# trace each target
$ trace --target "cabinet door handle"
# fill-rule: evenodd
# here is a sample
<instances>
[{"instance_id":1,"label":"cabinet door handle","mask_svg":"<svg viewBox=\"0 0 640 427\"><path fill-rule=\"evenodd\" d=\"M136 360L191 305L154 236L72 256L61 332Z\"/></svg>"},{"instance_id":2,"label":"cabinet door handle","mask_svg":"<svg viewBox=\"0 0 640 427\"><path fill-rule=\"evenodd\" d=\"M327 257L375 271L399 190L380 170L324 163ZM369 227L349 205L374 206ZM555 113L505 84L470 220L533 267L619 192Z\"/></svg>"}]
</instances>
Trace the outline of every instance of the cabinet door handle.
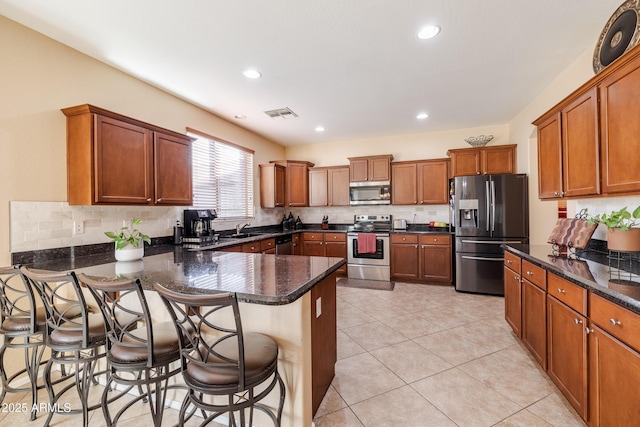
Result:
<instances>
[{"instance_id":1,"label":"cabinet door handle","mask_svg":"<svg viewBox=\"0 0 640 427\"><path fill-rule=\"evenodd\" d=\"M588 328L590 327L585 327L585 330L587 334L593 333L596 331L593 329Z\"/></svg>"},{"instance_id":2,"label":"cabinet door handle","mask_svg":"<svg viewBox=\"0 0 640 427\"><path fill-rule=\"evenodd\" d=\"M508 259L510 260L507 260L508 265L509 264L512 264L512 260Z\"/></svg>"},{"instance_id":3,"label":"cabinet door handle","mask_svg":"<svg viewBox=\"0 0 640 427\"><path fill-rule=\"evenodd\" d=\"M621 325L621 321L617 320L616 320L613 318L611 318L610 321L611 325L615 326L617 325Z\"/></svg>"},{"instance_id":4,"label":"cabinet door handle","mask_svg":"<svg viewBox=\"0 0 640 427\"><path fill-rule=\"evenodd\" d=\"M580 319L575 318L574 321L575 324L578 325L583 323L584 322Z\"/></svg>"},{"instance_id":5,"label":"cabinet door handle","mask_svg":"<svg viewBox=\"0 0 640 427\"><path fill-rule=\"evenodd\" d=\"M517 281L519 281L519 277L516 275L514 275L514 279Z\"/></svg>"},{"instance_id":6,"label":"cabinet door handle","mask_svg":"<svg viewBox=\"0 0 640 427\"><path fill-rule=\"evenodd\" d=\"M526 273L528 276L532 276L534 273L530 271L528 271Z\"/></svg>"},{"instance_id":7,"label":"cabinet door handle","mask_svg":"<svg viewBox=\"0 0 640 427\"><path fill-rule=\"evenodd\" d=\"M557 291L560 294L566 294L566 291L564 289L558 288Z\"/></svg>"},{"instance_id":8,"label":"cabinet door handle","mask_svg":"<svg viewBox=\"0 0 640 427\"><path fill-rule=\"evenodd\" d=\"M149 198L145 201L150 202L151 202L151 200L153 199Z\"/></svg>"},{"instance_id":9,"label":"cabinet door handle","mask_svg":"<svg viewBox=\"0 0 640 427\"><path fill-rule=\"evenodd\" d=\"M157 199L157 202L162 202L162 198L158 198L160 199Z\"/></svg>"}]
</instances>

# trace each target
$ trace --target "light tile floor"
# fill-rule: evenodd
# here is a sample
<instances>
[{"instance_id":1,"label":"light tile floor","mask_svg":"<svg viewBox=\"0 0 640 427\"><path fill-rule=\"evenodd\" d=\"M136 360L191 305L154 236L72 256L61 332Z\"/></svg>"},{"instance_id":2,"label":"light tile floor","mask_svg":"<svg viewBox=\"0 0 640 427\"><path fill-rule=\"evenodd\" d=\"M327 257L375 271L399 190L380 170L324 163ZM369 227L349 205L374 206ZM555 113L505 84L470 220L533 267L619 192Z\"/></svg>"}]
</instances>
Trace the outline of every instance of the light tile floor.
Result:
<instances>
[{"instance_id":1,"label":"light tile floor","mask_svg":"<svg viewBox=\"0 0 640 427\"><path fill-rule=\"evenodd\" d=\"M338 338L338 359L335 378L314 419L315 427L340 426L553 426L585 426L583 422L514 335L504 320L504 298L458 293L452 287L397 283L393 291L363 289L339 286L337 294Z\"/></svg>"},{"instance_id":2,"label":"light tile floor","mask_svg":"<svg viewBox=\"0 0 640 427\"><path fill-rule=\"evenodd\" d=\"M457 293L450 287L397 283L393 291L338 287L338 359L334 381L323 401L314 421L316 427L346 426L474 426L550 426L565 427L585 425L550 380L515 337L504 320L504 298ZM30 403L30 396L26 394L7 394L0 411L0 426L20 425L41 426L46 418L44 413L30 423L28 414L11 403ZM119 425L147 426L151 424L146 405L139 405L123 418ZM74 427L82 424L81 416L67 416L55 415L50 426ZM104 427L103 413L99 410L91 412L90 427ZM174 425L177 419L177 410L167 408L163 425ZM96 387L95 397L101 392L101 387ZM42 393L41 402L49 400Z\"/></svg>"}]
</instances>

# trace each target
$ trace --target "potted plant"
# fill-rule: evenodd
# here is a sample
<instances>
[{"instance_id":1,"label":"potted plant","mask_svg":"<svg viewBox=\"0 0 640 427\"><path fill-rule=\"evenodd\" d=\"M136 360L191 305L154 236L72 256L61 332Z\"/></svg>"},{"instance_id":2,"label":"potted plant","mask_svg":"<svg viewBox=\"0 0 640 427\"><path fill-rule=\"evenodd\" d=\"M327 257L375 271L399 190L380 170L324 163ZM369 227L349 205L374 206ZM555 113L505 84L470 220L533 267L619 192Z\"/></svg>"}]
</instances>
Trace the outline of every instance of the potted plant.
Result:
<instances>
[{"instance_id":1,"label":"potted plant","mask_svg":"<svg viewBox=\"0 0 640 427\"><path fill-rule=\"evenodd\" d=\"M640 205L632 212L628 211L627 207L614 211L609 214L604 213L589 217L590 224L597 223L604 224L607 228L607 243L608 249L613 251L632 252L640 251L640 228L634 227L640 223Z\"/></svg>"},{"instance_id":2,"label":"potted plant","mask_svg":"<svg viewBox=\"0 0 640 427\"><path fill-rule=\"evenodd\" d=\"M151 241L149 236L140 232L140 231L134 227L142 222L141 218L132 219L131 227L124 225L119 232L113 232L109 231L105 232L105 235L115 242L115 258L119 261L129 261L141 259L144 255L144 241L150 245Z\"/></svg>"}]
</instances>

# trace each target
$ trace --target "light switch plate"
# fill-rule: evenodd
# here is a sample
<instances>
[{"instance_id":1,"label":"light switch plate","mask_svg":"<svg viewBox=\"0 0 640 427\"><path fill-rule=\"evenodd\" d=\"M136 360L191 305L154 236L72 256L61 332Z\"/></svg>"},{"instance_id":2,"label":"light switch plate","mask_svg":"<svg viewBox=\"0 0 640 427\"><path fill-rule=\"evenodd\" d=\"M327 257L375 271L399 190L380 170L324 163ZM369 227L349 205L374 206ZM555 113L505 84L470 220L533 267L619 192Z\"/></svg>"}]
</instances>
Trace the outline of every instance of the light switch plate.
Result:
<instances>
[{"instance_id":1,"label":"light switch plate","mask_svg":"<svg viewBox=\"0 0 640 427\"><path fill-rule=\"evenodd\" d=\"M320 297L316 299L316 318L320 317L320 316L322 313L322 304L321 297Z\"/></svg>"}]
</instances>

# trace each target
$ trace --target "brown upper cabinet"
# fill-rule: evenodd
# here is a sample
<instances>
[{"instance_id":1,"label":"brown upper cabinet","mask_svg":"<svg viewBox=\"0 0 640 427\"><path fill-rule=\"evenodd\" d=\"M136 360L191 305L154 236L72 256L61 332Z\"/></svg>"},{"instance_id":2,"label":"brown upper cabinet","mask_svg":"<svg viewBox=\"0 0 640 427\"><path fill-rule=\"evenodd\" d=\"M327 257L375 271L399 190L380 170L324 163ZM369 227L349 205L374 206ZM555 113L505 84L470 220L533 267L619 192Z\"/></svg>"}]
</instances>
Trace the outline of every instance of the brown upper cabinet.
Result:
<instances>
[{"instance_id":1,"label":"brown upper cabinet","mask_svg":"<svg viewBox=\"0 0 640 427\"><path fill-rule=\"evenodd\" d=\"M390 181L391 177L390 164L393 159L393 155L381 155L377 156L370 156L349 158L350 164L350 181L353 182L376 181Z\"/></svg>"},{"instance_id":2,"label":"brown upper cabinet","mask_svg":"<svg viewBox=\"0 0 640 427\"><path fill-rule=\"evenodd\" d=\"M336 166L334 167L315 167L309 169L309 206L349 206L349 166Z\"/></svg>"},{"instance_id":3,"label":"brown upper cabinet","mask_svg":"<svg viewBox=\"0 0 640 427\"><path fill-rule=\"evenodd\" d=\"M260 199L262 208L285 207L286 169L284 166L273 163L259 165L260 181Z\"/></svg>"},{"instance_id":4,"label":"brown upper cabinet","mask_svg":"<svg viewBox=\"0 0 640 427\"><path fill-rule=\"evenodd\" d=\"M516 144L487 147L456 149L451 149L447 153L451 160L451 164L452 176L486 175L493 174L515 173L516 169Z\"/></svg>"},{"instance_id":5,"label":"brown upper cabinet","mask_svg":"<svg viewBox=\"0 0 640 427\"><path fill-rule=\"evenodd\" d=\"M640 114L640 45L637 45L532 123L538 127L538 147L539 197L543 199L565 197L581 197L585 196L638 194L640 190L640 157L635 154L640 150L640 122L637 118Z\"/></svg>"},{"instance_id":6,"label":"brown upper cabinet","mask_svg":"<svg viewBox=\"0 0 640 427\"><path fill-rule=\"evenodd\" d=\"M399 162L395 162L391 164L392 186L392 204L397 205L448 204L449 200L449 187L448 183L449 173L449 159L436 159L432 160L426 160Z\"/></svg>"},{"instance_id":7,"label":"brown upper cabinet","mask_svg":"<svg viewBox=\"0 0 640 427\"><path fill-rule=\"evenodd\" d=\"M261 205L263 208L280 206L281 197L280 193L284 191L284 207L304 207L309 206L309 168L314 166L314 164L306 161L285 160L280 161L272 161L273 167L268 165L260 165L260 179ZM282 169L277 168L275 165L279 166L284 169L284 190L282 188Z\"/></svg>"},{"instance_id":8,"label":"brown upper cabinet","mask_svg":"<svg viewBox=\"0 0 640 427\"><path fill-rule=\"evenodd\" d=\"M72 205L192 205L191 137L164 129L93 106L85 104L61 110L67 118L67 176L68 202Z\"/></svg>"},{"instance_id":9,"label":"brown upper cabinet","mask_svg":"<svg viewBox=\"0 0 640 427\"><path fill-rule=\"evenodd\" d=\"M584 92L568 98L566 103L558 109L549 112L534 123L538 129L538 158L539 170L544 172L538 175L539 198L544 199L578 196L595 195L600 193L598 126L597 97L596 87L593 87Z\"/></svg>"}]
</instances>

